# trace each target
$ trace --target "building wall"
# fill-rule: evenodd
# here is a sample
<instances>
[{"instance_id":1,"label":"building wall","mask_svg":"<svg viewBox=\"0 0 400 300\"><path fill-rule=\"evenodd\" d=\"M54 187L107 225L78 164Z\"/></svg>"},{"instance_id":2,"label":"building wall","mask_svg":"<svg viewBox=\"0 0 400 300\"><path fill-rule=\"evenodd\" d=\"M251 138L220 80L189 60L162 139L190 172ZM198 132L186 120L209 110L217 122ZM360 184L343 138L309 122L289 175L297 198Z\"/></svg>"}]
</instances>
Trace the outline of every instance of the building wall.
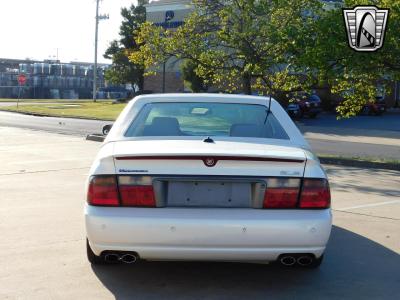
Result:
<instances>
[{"instance_id":1,"label":"building wall","mask_svg":"<svg viewBox=\"0 0 400 300\"><path fill-rule=\"evenodd\" d=\"M150 4L146 5L146 11L147 21L151 22L155 24L172 30L183 24L184 19L193 9L191 1L163 0L158 1L152 1ZM184 92L184 84L181 73L181 61L175 58L171 58L166 62L165 67L166 72L165 75L165 92L169 93L174 92ZM159 66L155 71L157 75L146 77L145 79L144 86L145 90L149 90L158 93L163 92L163 67Z\"/></svg>"},{"instance_id":2,"label":"building wall","mask_svg":"<svg viewBox=\"0 0 400 300\"><path fill-rule=\"evenodd\" d=\"M179 73L179 75L175 72L166 72L165 75L165 92L167 93L184 92L184 83L180 75ZM144 85L144 89L156 93L161 93L163 92L162 88L163 84L163 75L162 73L158 73L155 75L147 76Z\"/></svg>"}]
</instances>

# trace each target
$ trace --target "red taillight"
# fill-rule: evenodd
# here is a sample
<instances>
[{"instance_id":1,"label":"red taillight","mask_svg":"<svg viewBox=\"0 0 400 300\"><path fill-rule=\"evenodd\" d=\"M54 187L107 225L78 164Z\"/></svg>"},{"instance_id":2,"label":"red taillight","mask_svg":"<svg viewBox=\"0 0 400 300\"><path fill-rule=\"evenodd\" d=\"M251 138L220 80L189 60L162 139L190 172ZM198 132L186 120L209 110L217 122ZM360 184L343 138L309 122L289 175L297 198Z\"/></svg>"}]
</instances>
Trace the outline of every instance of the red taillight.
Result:
<instances>
[{"instance_id":1,"label":"red taillight","mask_svg":"<svg viewBox=\"0 0 400 300\"><path fill-rule=\"evenodd\" d=\"M270 208L282 209L291 208L318 209L330 208L330 193L329 184L326 179L303 179L303 184L300 192L300 179L290 178L267 178L267 186L264 197L263 208Z\"/></svg>"},{"instance_id":2,"label":"red taillight","mask_svg":"<svg viewBox=\"0 0 400 300\"><path fill-rule=\"evenodd\" d=\"M303 179L303 185L301 194L299 208L329 208L331 199L330 194L329 182L325 179Z\"/></svg>"},{"instance_id":3,"label":"red taillight","mask_svg":"<svg viewBox=\"0 0 400 300\"><path fill-rule=\"evenodd\" d=\"M288 178L269 178L267 181L267 188L264 197L263 208L296 208L299 194L300 184L300 179Z\"/></svg>"},{"instance_id":4,"label":"red taillight","mask_svg":"<svg viewBox=\"0 0 400 300\"><path fill-rule=\"evenodd\" d=\"M152 183L150 177L141 177L123 176L119 176L119 188L121 199L121 205L127 207L156 207L156 202L153 188Z\"/></svg>"},{"instance_id":5,"label":"red taillight","mask_svg":"<svg viewBox=\"0 0 400 300\"><path fill-rule=\"evenodd\" d=\"M118 206L119 202L118 191L116 177L114 176L94 176L90 178L90 179L87 197L87 200L90 205L99 206Z\"/></svg>"}]
</instances>

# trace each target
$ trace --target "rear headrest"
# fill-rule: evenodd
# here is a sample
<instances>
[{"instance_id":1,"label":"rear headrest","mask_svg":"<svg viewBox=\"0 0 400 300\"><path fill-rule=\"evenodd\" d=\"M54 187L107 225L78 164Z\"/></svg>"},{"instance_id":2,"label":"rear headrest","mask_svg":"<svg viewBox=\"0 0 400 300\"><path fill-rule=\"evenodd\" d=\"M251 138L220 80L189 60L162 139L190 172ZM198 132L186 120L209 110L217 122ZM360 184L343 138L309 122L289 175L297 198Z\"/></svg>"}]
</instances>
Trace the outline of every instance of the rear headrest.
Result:
<instances>
[{"instance_id":1,"label":"rear headrest","mask_svg":"<svg viewBox=\"0 0 400 300\"><path fill-rule=\"evenodd\" d=\"M152 122L152 126L162 127L166 126L167 127L174 128L178 128L178 130L180 126L178 121L176 118L168 117L154 117Z\"/></svg>"},{"instance_id":2,"label":"rear headrest","mask_svg":"<svg viewBox=\"0 0 400 300\"><path fill-rule=\"evenodd\" d=\"M231 127L230 132L230 136L235 137L262 137L264 136L264 132L265 127L260 125L254 124L233 124Z\"/></svg>"},{"instance_id":3,"label":"rear headrest","mask_svg":"<svg viewBox=\"0 0 400 300\"><path fill-rule=\"evenodd\" d=\"M178 120L176 118L166 117L155 117L153 120L151 125L145 127L143 133L144 136L178 136L182 135L182 134Z\"/></svg>"}]
</instances>

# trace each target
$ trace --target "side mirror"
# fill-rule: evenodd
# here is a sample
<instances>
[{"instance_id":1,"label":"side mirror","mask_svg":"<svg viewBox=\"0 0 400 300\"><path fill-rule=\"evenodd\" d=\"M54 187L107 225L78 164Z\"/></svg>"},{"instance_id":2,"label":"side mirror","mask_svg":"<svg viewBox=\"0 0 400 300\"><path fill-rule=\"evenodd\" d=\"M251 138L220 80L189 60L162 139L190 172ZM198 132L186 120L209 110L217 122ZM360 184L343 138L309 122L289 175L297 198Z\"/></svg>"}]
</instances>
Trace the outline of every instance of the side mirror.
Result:
<instances>
[{"instance_id":1,"label":"side mirror","mask_svg":"<svg viewBox=\"0 0 400 300\"><path fill-rule=\"evenodd\" d=\"M113 125L112 124L108 124L104 126L102 130L103 135L106 135L104 136L108 135Z\"/></svg>"}]
</instances>

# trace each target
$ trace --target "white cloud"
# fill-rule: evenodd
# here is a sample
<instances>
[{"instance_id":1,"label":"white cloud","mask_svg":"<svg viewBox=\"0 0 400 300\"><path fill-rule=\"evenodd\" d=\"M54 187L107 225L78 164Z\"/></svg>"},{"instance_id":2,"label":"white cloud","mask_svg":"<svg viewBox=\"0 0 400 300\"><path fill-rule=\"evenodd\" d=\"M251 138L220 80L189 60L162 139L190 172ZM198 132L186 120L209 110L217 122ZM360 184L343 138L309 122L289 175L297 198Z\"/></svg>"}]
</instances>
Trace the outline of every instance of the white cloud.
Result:
<instances>
[{"instance_id":1,"label":"white cloud","mask_svg":"<svg viewBox=\"0 0 400 300\"><path fill-rule=\"evenodd\" d=\"M20 58L47 59L56 55L58 47L59 58L64 62L75 60L84 61L92 61L94 54L95 0L0 0L0 37L1 41L0 52L0 58ZM130 6L135 0L102 0L100 12L110 14L110 20L100 21L99 50L99 62L107 62L102 56L110 41L117 38L121 21L120 11L121 7Z\"/></svg>"}]
</instances>

